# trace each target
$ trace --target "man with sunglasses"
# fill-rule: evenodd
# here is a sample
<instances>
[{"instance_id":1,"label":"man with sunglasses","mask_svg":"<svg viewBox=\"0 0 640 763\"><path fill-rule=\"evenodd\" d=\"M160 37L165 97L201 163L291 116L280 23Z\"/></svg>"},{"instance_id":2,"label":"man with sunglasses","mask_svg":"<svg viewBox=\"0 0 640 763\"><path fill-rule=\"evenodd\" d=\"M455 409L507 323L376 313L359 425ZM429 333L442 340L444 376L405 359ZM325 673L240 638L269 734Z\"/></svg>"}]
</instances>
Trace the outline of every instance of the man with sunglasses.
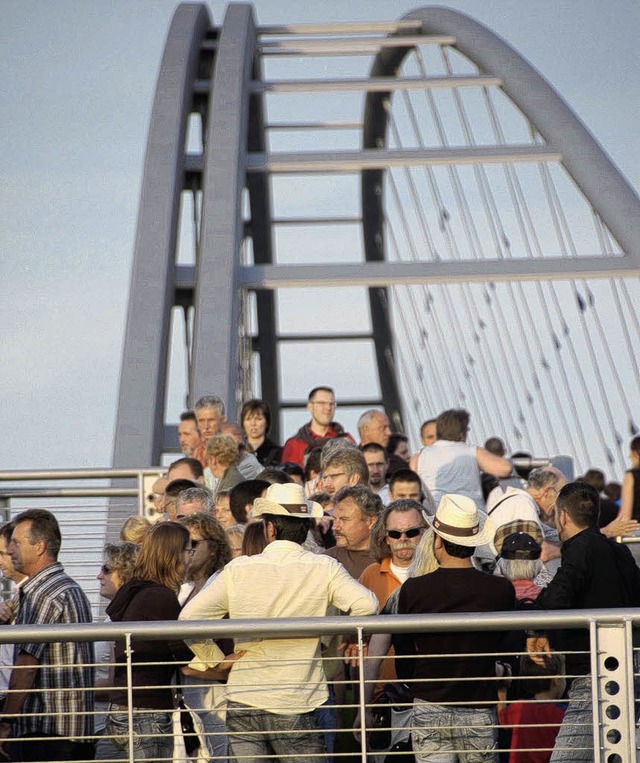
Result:
<instances>
[{"instance_id":1,"label":"man with sunglasses","mask_svg":"<svg viewBox=\"0 0 640 763\"><path fill-rule=\"evenodd\" d=\"M359 581L376 594L381 610L388 598L407 578L410 565L427 524L422 514L422 507L417 501L405 499L391 502L378 517L371 533L370 550L376 561L365 569L360 577Z\"/></svg>"}]
</instances>

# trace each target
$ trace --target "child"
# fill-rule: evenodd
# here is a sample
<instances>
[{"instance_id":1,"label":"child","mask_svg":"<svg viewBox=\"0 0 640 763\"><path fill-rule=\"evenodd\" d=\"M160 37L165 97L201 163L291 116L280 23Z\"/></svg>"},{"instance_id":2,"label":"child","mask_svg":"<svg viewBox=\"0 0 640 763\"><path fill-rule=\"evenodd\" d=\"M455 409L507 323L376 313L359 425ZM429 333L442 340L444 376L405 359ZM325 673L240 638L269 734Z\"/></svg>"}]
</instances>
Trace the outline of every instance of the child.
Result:
<instances>
[{"instance_id":1,"label":"child","mask_svg":"<svg viewBox=\"0 0 640 763\"><path fill-rule=\"evenodd\" d=\"M520 673L524 694L532 699L499 705L499 721L503 726L512 727L511 750L508 763L548 763L555 744L555 740L564 716L565 709L558 702L564 693L566 686L564 675L564 659L562 655L552 653L544 657L544 666L536 664L527 655L520 658Z\"/></svg>"}]
</instances>

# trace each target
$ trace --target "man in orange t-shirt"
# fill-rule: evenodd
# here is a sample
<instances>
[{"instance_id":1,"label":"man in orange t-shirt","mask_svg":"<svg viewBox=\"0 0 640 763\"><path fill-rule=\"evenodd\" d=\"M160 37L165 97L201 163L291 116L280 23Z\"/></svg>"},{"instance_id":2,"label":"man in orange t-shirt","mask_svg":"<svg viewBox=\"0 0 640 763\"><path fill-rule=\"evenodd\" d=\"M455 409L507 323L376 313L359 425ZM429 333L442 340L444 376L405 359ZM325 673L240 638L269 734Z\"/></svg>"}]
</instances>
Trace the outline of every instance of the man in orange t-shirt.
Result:
<instances>
[{"instance_id":1,"label":"man in orange t-shirt","mask_svg":"<svg viewBox=\"0 0 640 763\"><path fill-rule=\"evenodd\" d=\"M408 578L408 571L417 546L427 525L422 514L422 507L416 500L404 499L390 503L380 514L372 530L370 542L370 550L376 562L368 566L358 580L377 595L381 611L392 592Z\"/></svg>"}]
</instances>

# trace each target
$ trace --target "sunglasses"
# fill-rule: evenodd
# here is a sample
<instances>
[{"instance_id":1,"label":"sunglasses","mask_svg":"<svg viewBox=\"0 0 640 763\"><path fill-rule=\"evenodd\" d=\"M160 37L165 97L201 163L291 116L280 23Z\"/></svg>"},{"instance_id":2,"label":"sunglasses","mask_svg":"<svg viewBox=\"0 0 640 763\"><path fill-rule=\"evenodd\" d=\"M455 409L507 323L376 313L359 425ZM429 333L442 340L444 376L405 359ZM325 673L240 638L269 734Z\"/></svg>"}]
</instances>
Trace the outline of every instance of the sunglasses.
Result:
<instances>
[{"instance_id":1,"label":"sunglasses","mask_svg":"<svg viewBox=\"0 0 640 763\"><path fill-rule=\"evenodd\" d=\"M423 527L415 527L404 531L394 530L387 530L387 536L393 539L401 539L403 535L409 538L414 538L418 536L424 529Z\"/></svg>"},{"instance_id":2,"label":"sunglasses","mask_svg":"<svg viewBox=\"0 0 640 763\"><path fill-rule=\"evenodd\" d=\"M106 565L102 565L101 568L101 572L106 575L110 574L113 570L114 568Z\"/></svg>"}]
</instances>

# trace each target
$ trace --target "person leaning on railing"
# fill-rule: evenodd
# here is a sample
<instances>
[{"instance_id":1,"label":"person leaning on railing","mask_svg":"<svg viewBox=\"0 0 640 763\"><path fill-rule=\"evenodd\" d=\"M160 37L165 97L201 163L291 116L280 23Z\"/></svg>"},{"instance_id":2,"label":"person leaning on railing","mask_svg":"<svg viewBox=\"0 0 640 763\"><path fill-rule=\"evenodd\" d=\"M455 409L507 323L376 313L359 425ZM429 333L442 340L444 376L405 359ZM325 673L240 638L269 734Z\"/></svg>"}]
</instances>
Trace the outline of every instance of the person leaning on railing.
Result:
<instances>
[{"instance_id":1,"label":"person leaning on railing","mask_svg":"<svg viewBox=\"0 0 640 763\"><path fill-rule=\"evenodd\" d=\"M609 539L598 530L599 498L597 490L587 483L573 482L564 486L558 494L555 509L556 526L561 543L561 565L554 578L541 593L536 602L538 609L557 610L611 608L627 608L640 606L640 572L628 547ZM573 676L569 688L569 707L556 741L552 762L567 761L590 763L594 758L593 746L590 638L588 630L573 630L568 634L552 632L551 642L558 651L564 651L565 641L570 650L566 657L567 675ZM533 660L542 663L544 654L550 651L550 643L546 634L531 632L527 641L527 648Z\"/></svg>"},{"instance_id":2,"label":"person leaning on railing","mask_svg":"<svg viewBox=\"0 0 640 763\"><path fill-rule=\"evenodd\" d=\"M497 699L496 684L489 679L495 677L495 653L500 653L506 634L499 632L425 632L409 633L394 641L397 656L416 657L410 663L413 675L408 689L414 700L411 735L416 761L466 759L497 763L497 718L494 704ZM472 499L464 495L446 494L441 499L435 516L427 519L434 532L434 555L440 566L435 571L417 578L410 578L401 585L398 601L398 614L422 614L511 611L515 606L515 592L511 581L473 569L471 558L476 546L491 542L495 532L492 522L481 513Z\"/></svg>"},{"instance_id":3,"label":"person leaning on railing","mask_svg":"<svg viewBox=\"0 0 640 763\"><path fill-rule=\"evenodd\" d=\"M322 507L305 499L302 486L291 483L270 485L264 497L255 499L251 518L263 518L268 545L262 553L232 560L215 579L184 607L179 619L190 620L219 619L228 614L231 619L299 617L325 617L329 604L357 615L371 615L378 609L376 596L354 580L340 563L326 556L306 551L302 546L306 539L311 519L323 517ZM236 647L242 655L233 665L227 682L229 748L232 757L255 760L264 755L288 756L293 760L306 760L310 763L326 763L325 743L312 712L328 698L326 682L320 659L320 638L315 636L283 639L263 639L259 633L248 631L236 640ZM198 654L200 644L193 643L194 652Z\"/></svg>"}]
</instances>

